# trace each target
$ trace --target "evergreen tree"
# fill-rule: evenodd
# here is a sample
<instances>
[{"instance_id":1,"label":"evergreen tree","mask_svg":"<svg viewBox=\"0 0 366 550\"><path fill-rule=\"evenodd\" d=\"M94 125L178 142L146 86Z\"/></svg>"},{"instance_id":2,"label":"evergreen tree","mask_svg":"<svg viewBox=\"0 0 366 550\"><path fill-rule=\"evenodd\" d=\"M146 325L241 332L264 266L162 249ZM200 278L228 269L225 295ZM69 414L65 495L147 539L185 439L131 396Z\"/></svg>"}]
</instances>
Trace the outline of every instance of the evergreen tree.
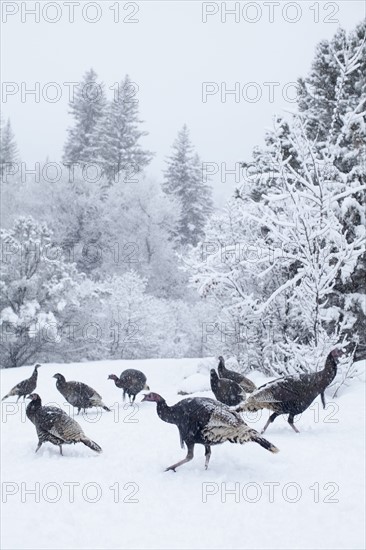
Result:
<instances>
[{"instance_id":1,"label":"evergreen tree","mask_svg":"<svg viewBox=\"0 0 366 550\"><path fill-rule=\"evenodd\" d=\"M74 118L74 126L68 129L68 137L64 149L63 162L67 164L82 163L80 164L95 162L97 161L98 144L98 134L96 130L100 122L104 115L106 101L104 89L104 84L97 82L97 75L92 68L85 75L69 104L70 108L70 112Z\"/></svg>"},{"instance_id":2,"label":"evergreen tree","mask_svg":"<svg viewBox=\"0 0 366 550\"><path fill-rule=\"evenodd\" d=\"M304 79L299 79L299 98L298 105L300 112L306 115L307 121L307 133L310 139L316 139L319 147L332 143L344 125L344 117L351 111L358 111L361 116L365 108L366 80L366 21L362 21L348 37L343 29L338 30L331 41L325 40L318 45L309 75ZM354 126L353 131L354 147L359 148L364 142Z\"/></svg>"},{"instance_id":3,"label":"evergreen tree","mask_svg":"<svg viewBox=\"0 0 366 550\"><path fill-rule=\"evenodd\" d=\"M278 374L291 371L294 367L313 368L306 358L310 356L313 364L320 361L332 339L347 338L358 346L361 359L365 348L364 336L366 328L364 302L365 274L365 192L366 184L365 159L366 128L365 119L365 23L361 23L349 37L340 29L330 44L323 42L318 49L310 77L300 102L300 115L291 117L289 122L277 117L273 131L267 134L264 149L256 148L251 172L252 190L243 185L222 215L211 222L207 229L207 240L217 245L217 251L202 261L202 251L197 249L194 254L194 281L202 295L213 296L222 306L221 320L229 319L239 334L237 353L249 367L247 350L252 351L256 362L266 371L266 365ZM250 342L242 328L249 330L249 318L254 329L254 339ZM246 243L256 243L252 258L246 251ZM263 323L272 329L267 335L260 334ZM244 243L244 255L237 247Z\"/></svg>"},{"instance_id":4,"label":"evergreen tree","mask_svg":"<svg viewBox=\"0 0 366 550\"><path fill-rule=\"evenodd\" d=\"M100 119L96 132L98 143L98 157L104 172L109 182L118 181L121 173L125 173L127 178L143 170L149 163L153 156L151 152L142 148L139 140L148 133L141 130L139 125L143 122L139 119L138 101L131 93L135 87L127 74L121 82L107 108L106 117Z\"/></svg>"},{"instance_id":5,"label":"evergreen tree","mask_svg":"<svg viewBox=\"0 0 366 550\"><path fill-rule=\"evenodd\" d=\"M300 93L299 108L307 121L307 136L317 142L317 156L327 157L330 168L334 164L342 175L344 184L357 189L347 200L338 213L350 242L357 237L364 222L365 201L366 195L365 190L359 190L359 186L366 184L366 27L366 21L362 21L348 37L343 29L339 29L331 41L322 41L318 47L308 78L300 80ZM336 286L339 297L333 301L338 305L352 309L357 320L353 330L360 336L359 347L356 353L356 358L363 355L366 349L366 341L361 337L366 331L366 313L360 298L364 292L366 273L366 252L359 257L351 279L346 281L339 279Z\"/></svg>"},{"instance_id":6,"label":"evergreen tree","mask_svg":"<svg viewBox=\"0 0 366 550\"><path fill-rule=\"evenodd\" d=\"M180 207L180 214L175 233L175 238L179 245L191 245L196 246L200 240L204 237L204 228L208 218L212 211L212 191L211 187L203 182L202 177L202 170L199 156L195 152L190 140L188 127L184 125L172 147L172 153L167 160L167 168L164 174L165 179L163 184L163 188L166 193L173 196L178 202Z\"/></svg>"},{"instance_id":7,"label":"evergreen tree","mask_svg":"<svg viewBox=\"0 0 366 550\"><path fill-rule=\"evenodd\" d=\"M6 163L15 163L18 159L18 151L17 146L15 140L14 134L11 127L10 118L5 125L2 120L1 123L0 148L0 166L1 174L3 174L5 167Z\"/></svg>"}]
</instances>

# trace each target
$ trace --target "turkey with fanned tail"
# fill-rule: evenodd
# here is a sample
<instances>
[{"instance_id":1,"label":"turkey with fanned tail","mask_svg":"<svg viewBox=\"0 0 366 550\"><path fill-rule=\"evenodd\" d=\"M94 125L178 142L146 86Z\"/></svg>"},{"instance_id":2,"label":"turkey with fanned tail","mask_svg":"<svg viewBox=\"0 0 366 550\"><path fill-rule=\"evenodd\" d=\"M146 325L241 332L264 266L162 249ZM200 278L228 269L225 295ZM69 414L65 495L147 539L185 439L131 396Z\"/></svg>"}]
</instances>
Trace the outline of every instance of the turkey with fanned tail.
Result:
<instances>
[{"instance_id":1,"label":"turkey with fanned tail","mask_svg":"<svg viewBox=\"0 0 366 550\"><path fill-rule=\"evenodd\" d=\"M195 444L205 445L205 466L207 470L211 454L211 446L227 442L243 444L252 441L273 453L277 453L278 449L265 439L261 437L259 433L248 427L240 416L234 412L227 406L213 399L196 397L183 399L173 406L168 406L164 398L155 392L145 395L142 401L156 402L158 416L165 422L177 425L180 434L181 442L185 443L188 451L186 458L168 467L165 471L172 470L176 472L176 468L193 459Z\"/></svg>"}]
</instances>

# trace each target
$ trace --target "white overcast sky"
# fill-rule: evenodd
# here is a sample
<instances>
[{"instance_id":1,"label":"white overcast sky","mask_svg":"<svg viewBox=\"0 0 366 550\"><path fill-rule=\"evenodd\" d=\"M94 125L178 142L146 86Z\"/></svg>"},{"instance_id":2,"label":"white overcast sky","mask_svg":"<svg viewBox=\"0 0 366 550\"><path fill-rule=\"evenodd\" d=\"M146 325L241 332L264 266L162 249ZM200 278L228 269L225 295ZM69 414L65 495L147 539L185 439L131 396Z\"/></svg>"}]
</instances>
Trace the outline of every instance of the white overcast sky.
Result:
<instances>
[{"instance_id":1,"label":"white overcast sky","mask_svg":"<svg viewBox=\"0 0 366 550\"><path fill-rule=\"evenodd\" d=\"M72 122L68 114L68 90L62 83L76 81L92 66L107 88L128 74L139 85L140 112L149 135L143 143L157 154L148 172L160 179L165 157L178 130L185 123L190 127L192 140L203 161L226 164L229 169L237 161L250 158L253 146L263 143L264 129L271 126L273 115L294 107L282 95L283 86L308 73L316 45L322 38L330 38L340 25L350 31L365 15L365 1L317 2L270 2L272 8L264 2L241 2L239 7L247 10L236 23L233 15L227 15L226 23L221 21L220 2L212 3L211 9L220 10L202 23L202 1L157 1L136 2L139 9L134 17L139 23L113 22L114 13L110 8L118 2L99 2L101 17L97 23L83 21L82 10L86 3L81 1L75 7L75 22L69 23L69 9L63 1L58 2L60 21L51 24L42 17L39 23L23 10L34 8L35 2L3 2L1 75L3 83L14 81L19 88L33 88L38 81L41 89L49 82L58 82L62 92L61 100L51 104L41 97L38 104L31 95L22 103L21 92L1 100L2 117L10 117L22 158L28 164L38 161L60 159L67 126ZM238 82L245 95L237 104L231 95L222 103L219 93L208 97L206 103L202 102L202 82L226 83L228 90ZM234 176L229 176L225 185L217 175L214 180L216 199L225 197L235 186ZM261 99L253 104L246 97L255 91L244 86L254 81L262 93ZM269 102L269 88L262 85L266 82L279 82L274 92L274 102ZM133 10L123 2L119 2L121 20ZM46 17L53 19L56 14L56 8L49 5ZM96 11L91 6L86 13L89 18L94 18ZM11 11L18 8L18 12L5 18L4 9ZM226 2L227 9L234 7L235 2ZM271 9L275 21L269 22ZM285 19L300 19L291 23ZM48 2L40 2L41 9Z\"/></svg>"}]
</instances>

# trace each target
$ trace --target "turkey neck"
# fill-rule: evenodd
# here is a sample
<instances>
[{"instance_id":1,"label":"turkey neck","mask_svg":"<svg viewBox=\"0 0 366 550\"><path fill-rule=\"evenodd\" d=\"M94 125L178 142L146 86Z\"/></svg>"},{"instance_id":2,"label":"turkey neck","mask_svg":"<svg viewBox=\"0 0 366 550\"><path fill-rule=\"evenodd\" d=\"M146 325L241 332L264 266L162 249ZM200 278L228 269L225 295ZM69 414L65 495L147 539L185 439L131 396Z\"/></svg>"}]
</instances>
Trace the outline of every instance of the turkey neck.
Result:
<instances>
[{"instance_id":1,"label":"turkey neck","mask_svg":"<svg viewBox=\"0 0 366 550\"><path fill-rule=\"evenodd\" d=\"M220 359L218 367L218 371L221 377L225 377L223 376L227 370L223 361L221 360Z\"/></svg>"},{"instance_id":2,"label":"turkey neck","mask_svg":"<svg viewBox=\"0 0 366 550\"><path fill-rule=\"evenodd\" d=\"M329 354L326 360L325 366L324 368L321 372L322 378L323 384L324 382L324 387L326 387L332 382L335 377L337 373L337 365L335 360L331 354Z\"/></svg>"},{"instance_id":3,"label":"turkey neck","mask_svg":"<svg viewBox=\"0 0 366 550\"><path fill-rule=\"evenodd\" d=\"M33 381L37 381L38 373L37 369L35 368L30 378Z\"/></svg>"},{"instance_id":4,"label":"turkey neck","mask_svg":"<svg viewBox=\"0 0 366 550\"><path fill-rule=\"evenodd\" d=\"M157 402L157 413L160 418L165 422L175 424L175 419L174 414L171 407L168 406L165 400L164 400Z\"/></svg>"},{"instance_id":5,"label":"turkey neck","mask_svg":"<svg viewBox=\"0 0 366 550\"><path fill-rule=\"evenodd\" d=\"M212 373L210 377L212 389L215 390L218 388L218 380L219 380L217 376Z\"/></svg>"},{"instance_id":6,"label":"turkey neck","mask_svg":"<svg viewBox=\"0 0 366 550\"><path fill-rule=\"evenodd\" d=\"M66 381L65 379L61 380L57 379L56 383L56 387L59 388L64 388L66 385Z\"/></svg>"},{"instance_id":7,"label":"turkey neck","mask_svg":"<svg viewBox=\"0 0 366 550\"><path fill-rule=\"evenodd\" d=\"M42 406L41 399L37 399L35 400L31 400L26 409L26 413L28 418L31 416L33 416L38 412L40 411Z\"/></svg>"},{"instance_id":8,"label":"turkey neck","mask_svg":"<svg viewBox=\"0 0 366 550\"><path fill-rule=\"evenodd\" d=\"M219 365L218 367L218 371L221 378L230 378L226 375L230 374L227 368L223 365Z\"/></svg>"}]
</instances>

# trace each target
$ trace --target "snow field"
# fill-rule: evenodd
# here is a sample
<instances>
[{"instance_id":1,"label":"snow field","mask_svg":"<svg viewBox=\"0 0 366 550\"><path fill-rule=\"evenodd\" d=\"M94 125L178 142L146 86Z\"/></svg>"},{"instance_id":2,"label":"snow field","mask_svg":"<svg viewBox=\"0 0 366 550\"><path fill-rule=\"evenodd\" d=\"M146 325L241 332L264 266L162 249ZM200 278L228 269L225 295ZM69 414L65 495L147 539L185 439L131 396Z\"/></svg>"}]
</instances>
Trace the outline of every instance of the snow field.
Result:
<instances>
[{"instance_id":1,"label":"snow field","mask_svg":"<svg viewBox=\"0 0 366 550\"><path fill-rule=\"evenodd\" d=\"M67 411L71 410L57 390L52 375L60 371L66 378L83 381L96 389L113 412L91 410L85 415L75 416L87 435L101 445L104 454L97 455L82 444L64 446L64 457L60 456L55 446L46 443L36 455L37 438L34 426L25 416L25 404L15 407L15 398L2 402L1 422L2 496L2 548L7 549L137 549L141 548L256 549L355 549L364 548L364 415L365 397L363 383L353 385L323 411L319 397L297 422L300 434L294 434L283 416L268 428L265 437L280 449L280 453L273 455L254 443L243 445L226 444L213 447L209 470L204 471L204 448L197 444L194 460L178 469L177 474L163 469L186 455L180 447L177 427L162 422L157 416L155 403L141 403L142 393L137 395L137 407L122 406L121 391L106 377L112 373L119 375L125 368L137 368L146 373L150 390L162 394L170 405L181 399L177 390L197 390L194 395L213 396L204 386L204 368L197 369L200 359L156 359L140 361L107 361L90 363L41 365L37 390L45 404L56 403ZM2 396L17 382L30 376L33 367L1 370ZM259 420L247 423L260 431L269 414L263 410ZM264 382L261 374L250 376L256 384Z\"/></svg>"}]
</instances>

